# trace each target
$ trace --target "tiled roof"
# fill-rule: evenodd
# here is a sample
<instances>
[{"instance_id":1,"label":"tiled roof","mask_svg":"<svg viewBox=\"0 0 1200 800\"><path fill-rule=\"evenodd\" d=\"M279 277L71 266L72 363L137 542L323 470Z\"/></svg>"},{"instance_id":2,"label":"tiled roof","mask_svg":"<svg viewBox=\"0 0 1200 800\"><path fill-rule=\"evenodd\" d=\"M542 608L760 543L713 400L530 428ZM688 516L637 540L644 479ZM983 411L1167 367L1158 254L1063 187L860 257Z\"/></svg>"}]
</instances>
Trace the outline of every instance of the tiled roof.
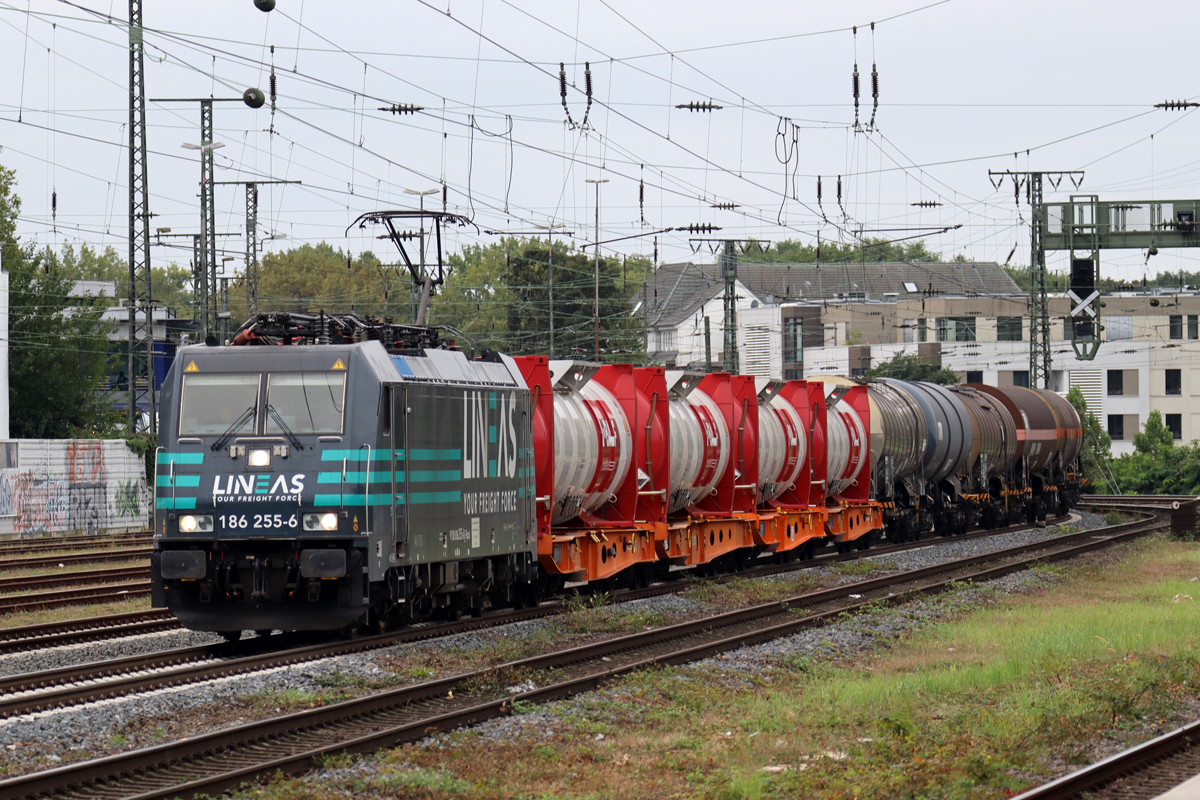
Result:
<instances>
[{"instance_id":1,"label":"tiled roof","mask_svg":"<svg viewBox=\"0 0 1200 800\"><path fill-rule=\"evenodd\" d=\"M1001 266L993 262L868 262L864 263L783 264L779 263L741 263L738 268L738 277L746 287L768 303L798 300L820 300L862 295L865 299L882 300L885 294L894 293L901 298L919 296L925 292L956 296L975 295L1016 295L1023 294ZM700 265L687 262L661 266L649 280L646 287L646 306L642 310L649 326L673 326L724 288L717 265ZM639 290L634 303L643 298Z\"/></svg>"}]
</instances>

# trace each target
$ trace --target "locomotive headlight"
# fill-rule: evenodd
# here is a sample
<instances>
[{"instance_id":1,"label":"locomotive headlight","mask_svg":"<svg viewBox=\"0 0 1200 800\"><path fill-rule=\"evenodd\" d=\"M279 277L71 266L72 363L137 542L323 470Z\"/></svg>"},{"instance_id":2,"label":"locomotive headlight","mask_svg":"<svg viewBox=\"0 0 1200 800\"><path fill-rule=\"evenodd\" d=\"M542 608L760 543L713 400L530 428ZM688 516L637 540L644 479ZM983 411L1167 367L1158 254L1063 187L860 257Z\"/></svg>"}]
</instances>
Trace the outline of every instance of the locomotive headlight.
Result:
<instances>
[{"instance_id":1,"label":"locomotive headlight","mask_svg":"<svg viewBox=\"0 0 1200 800\"><path fill-rule=\"evenodd\" d=\"M253 449L248 452L248 464L253 467L266 467L270 465L271 459L271 451L268 449Z\"/></svg>"},{"instance_id":2,"label":"locomotive headlight","mask_svg":"<svg viewBox=\"0 0 1200 800\"><path fill-rule=\"evenodd\" d=\"M333 531L338 529L338 516L334 511L321 514L305 514L303 520L304 529L310 531L324 530L325 531Z\"/></svg>"},{"instance_id":3,"label":"locomotive headlight","mask_svg":"<svg viewBox=\"0 0 1200 800\"><path fill-rule=\"evenodd\" d=\"M198 532L208 532L213 530L213 520L212 516L206 515L184 515L179 518L178 525L180 532L187 533Z\"/></svg>"}]
</instances>

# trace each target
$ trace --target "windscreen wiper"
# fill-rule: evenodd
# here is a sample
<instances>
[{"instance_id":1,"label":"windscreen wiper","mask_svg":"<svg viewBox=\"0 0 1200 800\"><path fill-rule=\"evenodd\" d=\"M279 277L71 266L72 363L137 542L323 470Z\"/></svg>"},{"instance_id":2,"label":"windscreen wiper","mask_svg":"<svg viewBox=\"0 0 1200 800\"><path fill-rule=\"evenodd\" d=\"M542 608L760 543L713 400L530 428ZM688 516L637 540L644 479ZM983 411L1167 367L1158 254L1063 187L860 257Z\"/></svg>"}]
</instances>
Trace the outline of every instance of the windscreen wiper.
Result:
<instances>
[{"instance_id":1,"label":"windscreen wiper","mask_svg":"<svg viewBox=\"0 0 1200 800\"><path fill-rule=\"evenodd\" d=\"M213 444L210 449L217 451L224 447L228 441L238 429L255 416L257 412L257 403L246 409Z\"/></svg>"},{"instance_id":2,"label":"windscreen wiper","mask_svg":"<svg viewBox=\"0 0 1200 800\"><path fill-rule=\"evenodd\" d=\"M267 409L268 414L275 422L293 446L298 450L304 449L298 438L285 423L282 417L272 404L268 404Z\"/></svg>"}]
</instances>

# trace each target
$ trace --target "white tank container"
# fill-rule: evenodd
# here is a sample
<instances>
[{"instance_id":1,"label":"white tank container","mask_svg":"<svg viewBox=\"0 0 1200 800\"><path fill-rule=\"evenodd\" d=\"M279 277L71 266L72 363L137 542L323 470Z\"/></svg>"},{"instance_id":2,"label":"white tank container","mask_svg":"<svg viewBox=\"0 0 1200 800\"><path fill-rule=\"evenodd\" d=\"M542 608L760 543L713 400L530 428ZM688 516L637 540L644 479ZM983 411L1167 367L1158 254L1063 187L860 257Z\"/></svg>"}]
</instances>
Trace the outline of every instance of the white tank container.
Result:
<instances>
[{"instance_id":1,"label":"white tank container","mask_svg":"<svg viewBox=\"0 0 1200 800\"><path fill-rule=\"evenodd\" d=\"M670 429L670 453L668 513L673 513L702 500L713 490L728 465L730 456L730 434L717 404L700 389L695 389L684 397L671 398L669 409Z\"/></svg>"},{"instance_id":2,"label":"white tank container","mask_svg":"<svg viewBox=\"0 0 1200 800\"><path fill-rule=\"evenodd\" d=\"M762 505L778 498L792 485L800 473L807 456L807 435L798 412L789 404L774 397L764 403L760 403L758 416L759 482L758 504Z\"/></svg>"},{"instance_id":3,"label":"white tank container","mask_svg":"<svg viewBox=\"0 0 1200 800\"><path fill-rule=\"evenodd\" d=\"M593 512L614 499L614 493L627 476L632 458L633 443L629 424L622 408L612 393L596 382L588 381L578 391L556 392L553 399L554 423L554 504L551 523L557 525L567 522L585 512Z\"/></svg>"}]
</instances>

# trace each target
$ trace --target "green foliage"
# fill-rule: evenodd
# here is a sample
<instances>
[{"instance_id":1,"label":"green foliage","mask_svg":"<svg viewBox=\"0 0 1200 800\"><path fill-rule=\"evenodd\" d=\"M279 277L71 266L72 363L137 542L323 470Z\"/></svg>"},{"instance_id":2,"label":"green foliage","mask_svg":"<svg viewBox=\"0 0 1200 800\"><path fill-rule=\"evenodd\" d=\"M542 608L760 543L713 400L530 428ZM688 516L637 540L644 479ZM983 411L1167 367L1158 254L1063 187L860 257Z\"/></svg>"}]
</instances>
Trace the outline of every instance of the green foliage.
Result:
<instances>
[{"instance_id":1,"label":"green foliage","mask_svg":"<svg viewBox=\"0 0 1200 800\"><path fill-rule=\"evenodd\" d=\"M412 282L405 267L385 266L371 251L364 252L355 258L323 241L316 245L308 244L264 256L259 264L258 301L260 311L285 310L304 310L334 312L356 311L364 314L394 318L406 322L412 319ZM239 280L230 285L229 302L235 320L247 314L246 286Z\"/></svg>"},{"instance_id":2,"label":"green foliage","mask_svg":"<svg viewBox=\"0 0 1200 800\"><path fill-rule=\"evenodd\" d=\"M71 245L65 245L58 257L58 264L63 273L75 280L109 281L115 284L117 298L128 299L129 295L128 259L111 247L107 247L101 252L95 250L85 243L77 250ZM191 270L173 263L165 267L153 267L151 279L151 294L154 305L172 308L178 317L190 318L192 314Z\"/></svg>"},{"instance_id":3,"label":"green foliage","mask_svg":"<svg viewBox=\"0 0 1200 800\"><path fill-rule=\"evenodd\" d=\"M936 262L941 260L941 254L928 250L924 240L893 242L884 238L868 238L860 242L841 244L834 242L822 242L819 247L814 244L806 244L793 240L782 240L764 251L758 244L748 244L742 258L747 263L814 263L913 262Z\"/></svg>"},{"instance_id":4,"label":"green foliage","mask_svg":"<svg viewBox=\"0 0 1200 800\"><path fill-rule=\"evenodd\" d=\"M942 367L935 362L924 359L917 355L901 352L870 370L867 376L899 379L909 381L926 381L944 385L959 384L959 379L955 372Z\"/></svg>"},{"instance_id":5,"label":"green foliage","mask_svg":"<svg viewBox=\"0 0 1200 800\"><path fill-rule=\"evenodd\" d=\"M109 335L112 326L102 320L105 303L81 306L67 297L76 278L46 253L36 253L32 245L22 247L15 236L15 225L21 200L13 193L16 173L0 166L0 239L3 243L3 266L9 274L9 374L10 434L15 438L55 438L109 436L115 429L115 417L107 405L107 386Z\"/></svg>"},{"instance_id":6,"label":"green foliage","mask_svg":"<svg viewBox=\"0 0 1200 800\"><path fill-rule=\"evenodd\" d=\"M1134 435L1134 452L1111 461L1112 471L1122 492L1129 494L1194 494L1200 492L1200 444L1193 442L1189 444L1175 444L1172 433L1165 427L1160 411L1150 412L1142 431Z\"/></svg>"},{"instance_id":7,"label":"green foliage","mask_svg":"<svg viewBox=\"0 0 1200 800\"><path fill-rule=\"evenodd\" d=\"M1073 386L1069 391L1067 397L1079 414L1083 424L1083 446L1081 457L1083 474L1091 483L1097 493L1113 493L1118 490L1112 483L1112 472L1109 466L1111 459L1111 438L1104 429L1096 415L1088 409L1085 397L1078 386Z\"/></svg>"},{"instance_id":8,"label":"green foliage","mask_svg":"<svg viewBox=\"0 0 1200 800\"><path fill-rule=\"evenodd\" d=\"M508 239L485 246L472 246L449 258L450 275L431 305L431 321L452 325L466 334L475 347L484 347L514 354L550 353L551 304L550 285L553 274L553 351L556 356L593 359L595 336L596 263L593 255L573 250L564 242L553 242L553 247L539 239ZM637 361L642 351L641 318L629 313L630 297L640 288L652 265L644 259L601 258L599 265L599 316L601 359L608 361Z\"/></svg>"}]
</instances>

